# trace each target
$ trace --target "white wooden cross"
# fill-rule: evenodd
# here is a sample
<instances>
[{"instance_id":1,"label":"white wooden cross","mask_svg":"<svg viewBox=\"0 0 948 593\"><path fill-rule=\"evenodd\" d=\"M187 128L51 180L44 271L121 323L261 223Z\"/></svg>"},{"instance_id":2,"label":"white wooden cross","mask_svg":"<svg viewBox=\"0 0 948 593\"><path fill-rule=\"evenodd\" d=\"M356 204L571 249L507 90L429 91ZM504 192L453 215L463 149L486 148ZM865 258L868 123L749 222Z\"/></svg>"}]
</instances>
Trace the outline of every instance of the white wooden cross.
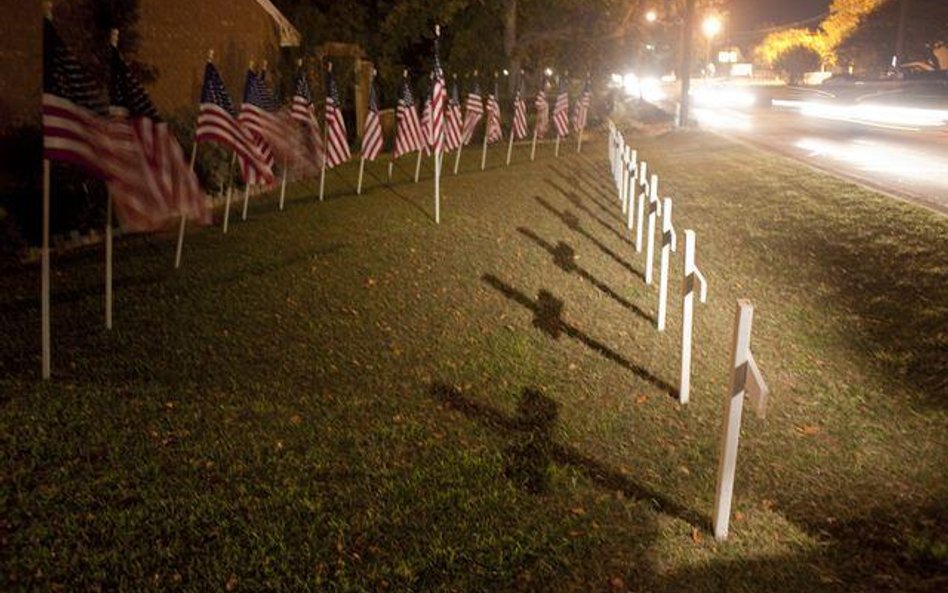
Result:
<instances>
[{"instance_id":1,"label":"white wooden cross","mask_svg":"<svg viewBox=\"0 0 948 593\"><path fill-rule=\"evenodd\" d=\"M707 281L703 275L698 269L695 262L696 236L694 230L686 229L684 233L684 278L682 296L681 371L679 389L679 402L686 405L689 401L691 366L692 336L695 284L699 284L699 294L700 302L705 303L707 299Z\"/></svg>"},{"instance_id":2,"label":"white wooden cross","mask_svg":"<svg viewBox=\"0 0 948 593\"><path fill-rule=\"evenodd\" d=\"M756 364L750 348L750 339L753 316L753 305L749 300L741 299L737 303L730 373L731 383L726 402L714 506L712 517L715 538L721 542L727 538L733 490L744 397L747 396L755 406L758 417L764 417L767 396L769 391Z\"/></svg>"},{"instance_id":3,"label":"white wooden cross","mask_svg":"<svg viewBox=\"0 0 948 593\"><path fill-rule=\"evenodd\" d=\"M660 276L659 299L657 317L657 331L664 331L666 324L667 298L670 256L670 252L677 251L677 236L672 223L672 199L666 196L662 202L662 245L660 259Z\"/></svg>"},{"instance_id":4,"label":"white wooden cross","mask_svg":"<svg viewBox=\"0 0 948 593\"><path fill-rule=\"evenodd\" d=\"M637 222L636 227L635 249L639 254L642 250L643 230L643 222L645 214L645 202L648 192L647 161L639 161L638 180L640 187L640 191L636 192L638 196L637 207L637 212L635 218Z\"/></svg>"},{"instance_id":5,"label":"white wooden cross","mask_svg":"<svg viewBox=\"0 0 948 593\"><path fill-rule=\"evenodd\" d=\"M623 210L627 217L627 230L632 231L633 220L635 188L637 184L637 151L632 149L625 173L624 174L627 179L626 191L623 197Z\"/></svg>"},{"instance_id":6,"label":"white wooden cross","mask_svg":"<svg viewBox=\"0 0 948 593\"><path fill-rule=\"evenodd\" d=\"M658 175L653 173L649 184L648 213L648 231L646 247L645 283L651 286L653 278L654 249L655 243L655 232L657 217L661 215L661 203L658 197ZM641 226L641 217L640 219L640 228Z\"/></svg>"}]
</instances>

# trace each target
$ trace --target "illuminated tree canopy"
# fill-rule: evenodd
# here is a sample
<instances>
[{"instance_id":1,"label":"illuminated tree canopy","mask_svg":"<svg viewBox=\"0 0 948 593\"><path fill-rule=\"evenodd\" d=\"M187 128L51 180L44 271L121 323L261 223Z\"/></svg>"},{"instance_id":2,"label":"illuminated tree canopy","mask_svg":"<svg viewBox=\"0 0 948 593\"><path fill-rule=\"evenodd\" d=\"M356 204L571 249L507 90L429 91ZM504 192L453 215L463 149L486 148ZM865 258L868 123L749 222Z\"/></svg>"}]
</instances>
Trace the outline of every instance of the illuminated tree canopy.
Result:
<instances>
[{"instance_id":1,"label":"illuminated tree canopy","mask_svg":"<svg viewBox=\"0 0 948 593\"><path fill-rule=\"evenodd\" d=\"M820 57L824 65L835 65L837 56L836 50L856 29L862 20L887 0L833 0L827 18L822 21L816 31L799 28L788 29L771 33L755 50L757 58L768 65L772 65L785 53L795 48L805 48L816 52Z\"/></svg>"}]
</instances>

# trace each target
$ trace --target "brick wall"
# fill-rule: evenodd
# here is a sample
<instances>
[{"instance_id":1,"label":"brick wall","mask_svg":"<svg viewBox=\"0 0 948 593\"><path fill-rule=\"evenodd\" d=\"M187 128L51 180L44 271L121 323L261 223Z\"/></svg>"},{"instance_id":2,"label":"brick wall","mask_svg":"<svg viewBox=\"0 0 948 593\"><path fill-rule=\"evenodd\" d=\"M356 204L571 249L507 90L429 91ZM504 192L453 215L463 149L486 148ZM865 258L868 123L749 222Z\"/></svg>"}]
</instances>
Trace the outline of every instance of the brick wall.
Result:
<instances>
[{"instance_id":1,"label":"brick wall","mask_svg":"<svg viewBox=\"0 0 948 593\"><path fill-rule=\"evenodd\" d=\"M215 61L233 98L238 102L242 95L245 72L251 58L259 63L266 59L276 67L279 49L278 30L272 19L255 0L140 0L140 18L137 26L140 42L136 59L157 69L158 78L146 87L163 113L170 113L196 105L199 98L204 66L209 48L215 50ZM38 0L4 1L0 23L0 60L4 64L0 84L0 131L14 125L26 123L39 124L40 113L42 44L42 3ZM54 23L63 39L74 48L90 44L88 31L75 14L75 2L59 0L54 8ZM91 57L76 50L81 62L88 63Z\"/></svg>"}]
</instances>

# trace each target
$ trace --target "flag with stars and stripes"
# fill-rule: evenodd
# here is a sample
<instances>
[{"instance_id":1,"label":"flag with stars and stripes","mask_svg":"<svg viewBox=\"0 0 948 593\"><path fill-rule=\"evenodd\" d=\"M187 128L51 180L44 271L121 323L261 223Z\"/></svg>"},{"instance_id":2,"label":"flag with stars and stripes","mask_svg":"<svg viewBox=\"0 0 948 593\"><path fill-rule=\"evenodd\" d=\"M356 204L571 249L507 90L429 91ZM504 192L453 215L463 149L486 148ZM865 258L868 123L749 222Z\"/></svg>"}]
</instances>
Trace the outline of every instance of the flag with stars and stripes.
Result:
<instances>
[{"instance_id":1,"label":"flag with stars and stripes","mask_svg":"<svg viewBox=\"0 0 948 593\"><path fill-rule=\"evenodd\" d=\"M375 82L375 73L370 83L368 109L365 122L362 141L362 156L365 160L374 161L381 152L383 145L383 139L379 115L378 99L377 90Z\"/></svg>"},{"instance_id":2,"label":"flag with stars and stripes","mask_svg":"<svg viewBox=\"0 0 948 593\"><path fill-rule=\"evenodd\" d=\"M303 158L304 164L309 166L309 172L313 172L312 167L321 168L325 157L325 147L319 125L315 115L315 110L310 89L304 69L301 64L297 71L294 87L294 93L291 105L291 117L298 122L304 133L303 140Z\"/></svg>"},{"instance_id":3,"label":"flag with stars and stripes","mask_svg":"<svg viewBox=\"0 0 948 593\"><path fill-rule=\"evenodd\" d=\"M512 133L514 139L524 139L527 135L527 125L526 104L523 95L523 77L521 75L514 101L514 114L511 134Z\"/></svg>"},{"instance_id":4,"label":"flag with stars and stripes","mask_svg":"<svg viewBox=\"0 0 948 593\"><path fill-rule=\"evenodd\" d=\"M574 122L574 131L581 133L585 128L587 120L588 111L591 100L590 80L587 76L581 94L575 105Z\"/></svg>"},{"instance_id":5,"label":"flag with stars and stripes","mask_svg":"<svg viewBox=\"0 0 948 593\"><path fill-rule=\"evenodd\" d=\"M461 144L461 124L462 120L457 81L455 77L452 87L452 91L446 111L445 136L445 151L452 151L458 148Z\"/></svg>"},{"instance_id":6,"label":"flag with stars and stripes","mask_svg":"<svg viewBox=\"0 0 948 593\"><path fill-rule=\"evenodd\" d=\"M49 19L44 17L43 30L43 83L42 112L44 157L50 160L68 162L81 167L96 178L109 179L101 161L103 155L108 156L107 146L106 127L101 119L107 112L107 103L98 85L79 63L60 37Z\"/></svg>"},{"instance_id":7,"label":"flag with stars and stripes","mask_svg":"<svg viewBox=\"0 0 948 593\"><path fill-rule=\"evenodd\" d=\"M396 110L396 134L393 158L396 159L405 154L425 149L421 126L406 73L403 82L401 92Z\"/></svg>"},{"instance_id":8,"label":"flag with stars and stripes","mask_svg":"<svg viewBox=\"0 0 948 593\"><path fill-rule=\"evenodd\" d=\"M447 104L447 94L443 70L440 62L439 49L439 39L437 36L434 42L434 57L433 76L434 80L432 92L432 111L430 127L430 138L433 151L437 154L446 151L445 125Z\"/></svg>"},{"instance_id":9,"label":"flag with stars and stripes","mask_svg":"<svg viewBox=\"0 0 948 593\"><path fill-rule=\"evenodd\" d=\"M265 157L268 164L272 169L275 163L273 151L265 139L267 126L270 119L270 115L265 106L268 102L261 79L252 69L248 69L245 80L244 94L238 117L238 123L252 136L257 147ZM246 179L247 183L252 185L263 184L268 184L264 178L254 178L252 174L250 178Z\"/></svg>"},{"instance_id":10,"label":"flag with stars and stripes","mask_svg":"<svg viewBox=\"0 0 948 593\"><path fill-rule=\"evenodd\" d=\"M118 121L127 123L140 153L140 166L136 175L116 179L109 187L118 218L126 231L144 231L160 229L172 219L183 216L205 223L210 223L210 211L195 175L186 161L182 149L166 123L162 121L155 106L137 78L132 73L114 44L110 49L109 95L111 115Z\"/></svg>"},{"instance_id":11,"label":"flag with stars and stripes","mask_svg":"<svg viewBox=\"0 0 948 593\"><path fill-rule=\"evenodd\" d=\"M432 134L432 94L433 88L429 85L420 122L425 152L427 154L434 143L434 138Z\"/></svg>"},{"instance_id":12,"label":"flag with stars and stripes","mask_svg":"<svg viewBox=\"0 0 948 593\"><path fill-rule=\"evenodd\" d=\"M327 154L326 166L331 168L348 161L351 155L336 82L330 65L326 73L326 93L325 116Z\"/></svg>"},{"instance_id":13,"label":"flag with stars and stripes","mask_svg":"<svg viewBox=\"0 0 948 593\"><path fill-rule=\"evenodd\" d=\"M559 87L558 94L553 111L553 122L557 135L561 137L569 135L569 101L565 78L561 78L559 82Z\"/></svg>"},{"instance_id":14,"label":"flag with stars and stripes","mask_svg":"<svg viewBox=\"0 0 948 593\"><path fill-rule=\"evenodd\" d=\"M492 143L502 140L503 136L502 132L500 106L497 99L498 87L496 79L493 92L489 93L486 101L487 109L487 122L486 126L487 142Z\"/></svg>"},{"instance_id":15,"label":"flag with stars and stripes","mask_svg":"<svg viewBox=\"0 0 948 593\"><path fill-rule=\"evenodd\" d=\"M224 86L218 71L212 62L208 61L205 70L195 136L195 142L216 142L233 149L239 161L243 178L246 182L264 180L268 183L273 181L272 169L266 157L250 134L238 123L234 106Z\"/></svg>"},{"instance_id":16,"label":"flag with stars and stripes","mask_svg":"<svg viewBox=\"0 0 948 593\"><path fill-rule=\"evenodd\" d=\"M536 116L535 129L536 135L541 138L545 136L548 130L549 124L549 106L546 95L546 80L545 76L540 85L535 101Z\"/></svg>"},{"instance_id":17,"label":"flag with stars and stripes","mask_svg":"<svg viewBox=\"0 0 948 593\"><path fill-rule=\"evenodd\" d=\"M469 144L474 135L474 131L480 120L484 112L483 104L479 86L475 79L474 86L468 94L465 104L465 112L462 133L462 140L465 145Z\"/></svg>"}]
</instances>

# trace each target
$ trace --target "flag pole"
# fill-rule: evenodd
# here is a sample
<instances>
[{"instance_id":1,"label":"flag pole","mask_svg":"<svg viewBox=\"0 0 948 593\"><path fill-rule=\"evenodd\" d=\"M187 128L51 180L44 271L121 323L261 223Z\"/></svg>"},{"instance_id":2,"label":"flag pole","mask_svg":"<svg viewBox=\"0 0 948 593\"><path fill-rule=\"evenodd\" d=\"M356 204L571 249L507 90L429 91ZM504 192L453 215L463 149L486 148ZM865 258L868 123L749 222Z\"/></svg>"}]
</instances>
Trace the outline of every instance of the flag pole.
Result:
<instances>
[{"instance_id":1,"label":"flag pole","mask_svg":"<svg viewBox=\"0 0 948 593\"><path fill-rule=\"evenodd\" d=\"M486 114L484 132L484 138L482 148L481 171L485 170L486 164L486 156L488 141L490 122L491 116L489 106L489 104L485 110ZM497 74L495 70L494 76L495 80L495 89L496 87L496 80Z\"/></svg>"},{"instance_id":2,"label":"flag pole","mask_svg":"<svg viewBox=\"0 0 948 593\"><path fill-rule=\"evenodd\" d=\"M456 155L455 161L453 169L453 174L456 175L458 174L460 157L461 157L461 153L464 145L463 132L463 124L462 127L462 137L457 150Z\"/></svg>"},{"instance_id":3,"label":"flag pole","mask_svg":"<svg viewBox=\"0 0 948 593\"><path fill-rule=\"evenodd\" d=\"M281 191L279 205L279 210L283 212L284 208L287 178L288 162L285 158L282 174Z\"/></svg>"},{"instance_id":4,"label":"flag pole","mask_svg":"<svg viewBox=\"0 0 948 593\"><path fill-rule=\"evenodd\" d=\"M51 375L50 317L50 268L49 235L50 187L50 163L48 159L43 159L43 209L42 232L41 265L41 324L42 346L42 378L47 381Z\"/></svg>"},{"instance_id":5,"label":"flag pole","mask_svg":"<svg viewBox=\"0 0 948 593\"><path fill-rule=\"evenodd\" d=\"M358 178L357 187L357 195L361 195L362 191L363 176L364 172L365 159L364 155L360 157L360 162Z\"/></svg>"},{"instance_id":6,"label":"flag pole","mask_svg":"<svg viewBox=\"0 0 948 593\"><path fill-rule=\"evenodd\" d=\"M535 160L536 149L538 134L538 123L540 122L535 122L535 126L533 135L530 160L533 161ZM537 116L539 119L539 112Z\"/></svg>"},{"instance_id":7,"label":"flag pole","mask_svg":"<svg viewBox=\"0 0 948 593\"><path fill-rule=\"evenodd\" d=\"M112 211L112 197L110 191L107 200L107 206L105 232L105 263L106 267L105 272L105 325L107 330L112 330L113 289L113 242Z\"/></svg>"},{"instance_id":8,"label":"flag pole","mask_svg":"<svg viewBox=\"0 0 948 593\"><path fill-rule=\"evenodd\" d=\"M236 151L233 151L228 172L229 178L228 189L225 200L225 209L223 225L223 233L226 234L228 230L229 219L231 200L234 184L233 170L236 159Z\"/></svg>"},{"instance_id":9,"label":"flag pole","mask_svg":"<svg viewBox=\"0 0 948 593\"><path fill-rule=\"evenodd\" d=\"M555 143L555 157L559 158L559 149L561 137L558 132L557 135Z\"/></svg>"},{"instance_id":10,"label":"flag pole","mask_svg":"<svg viewBox=\"0 0 948 593\"><path fill-rule=\"evenodd\" d=\"M245 184L244 197L242 215L241 220L246 222L247 218L249 200L249 196L251 184L249 182Z\"/></svg>"},{"instance_id":11,"label":"flag pole","mask_svg":"<svg viewBox=\"0 0 948 593\"><path fill-rule=\"evenodd\" d=\"M186 213L182 212L179 228L178 240L176 250L175 265L175 269L180 268L184 237L187 218ZM195 167L198 143L196 137L195 138L192 148L192 152L190 160L190 169L193 173Z\"/></svg>"},{"instance_id":12,"label":"flag pole","mask_svg":"<svg viewBox=\"0 0 948 593\"><path fill-rule=\"evenodd\" d=\"M443 138L446 114L442 111L441 114L441 136L434 141L434 194L435 220L436 224L440 224L440 187L441 163L443 156ZM440 70L440 64L438 58L438 41L440 37L440 25L435 24L435 66L436 70ZM432 123L435 116L435 107L434 103L439 97L432 97L431 115ZM446 110L448 108L446 100L442 106L442 110ZM435 71L435 76L441 76L439 72Z\"/></svg>"},{"instance_id":13,"label":"flag pole","mask_svg":"<svg viewBox=\"0 0 948 593\"><path fill-rule=\"evenodd\" d=\"M421 163L423 155L423 151L419 148L418 155L416 161L416 165L414 177L414 183L418 183L420 175L420 171Z\"/></svg>"},{"instance_id":14,"label":"flag pole","mask_svg":"<svg viewBox=\"0 0 948 593\"><path fill-rule=\"evenodd\" d=\"M326 146L326 154L322 160L321 169L320 180L319 201L323 201L324 199L325 184L326 162L328 158L328 153L329 149L328 142L328 135L324 130L324 146Z\"/></svg>"},{"instance_id":15,"label":"flag pole","mask_svg":"<svg viewBox=\"0 0 948 593\"><path fill-rule=\"evenodd\" d=\"M506 166L509 166L511 159L513 140L514 139L513 126L510 131L510 136L508 144L508 148L506 158Z\"/></svg>"}]
</instances>

